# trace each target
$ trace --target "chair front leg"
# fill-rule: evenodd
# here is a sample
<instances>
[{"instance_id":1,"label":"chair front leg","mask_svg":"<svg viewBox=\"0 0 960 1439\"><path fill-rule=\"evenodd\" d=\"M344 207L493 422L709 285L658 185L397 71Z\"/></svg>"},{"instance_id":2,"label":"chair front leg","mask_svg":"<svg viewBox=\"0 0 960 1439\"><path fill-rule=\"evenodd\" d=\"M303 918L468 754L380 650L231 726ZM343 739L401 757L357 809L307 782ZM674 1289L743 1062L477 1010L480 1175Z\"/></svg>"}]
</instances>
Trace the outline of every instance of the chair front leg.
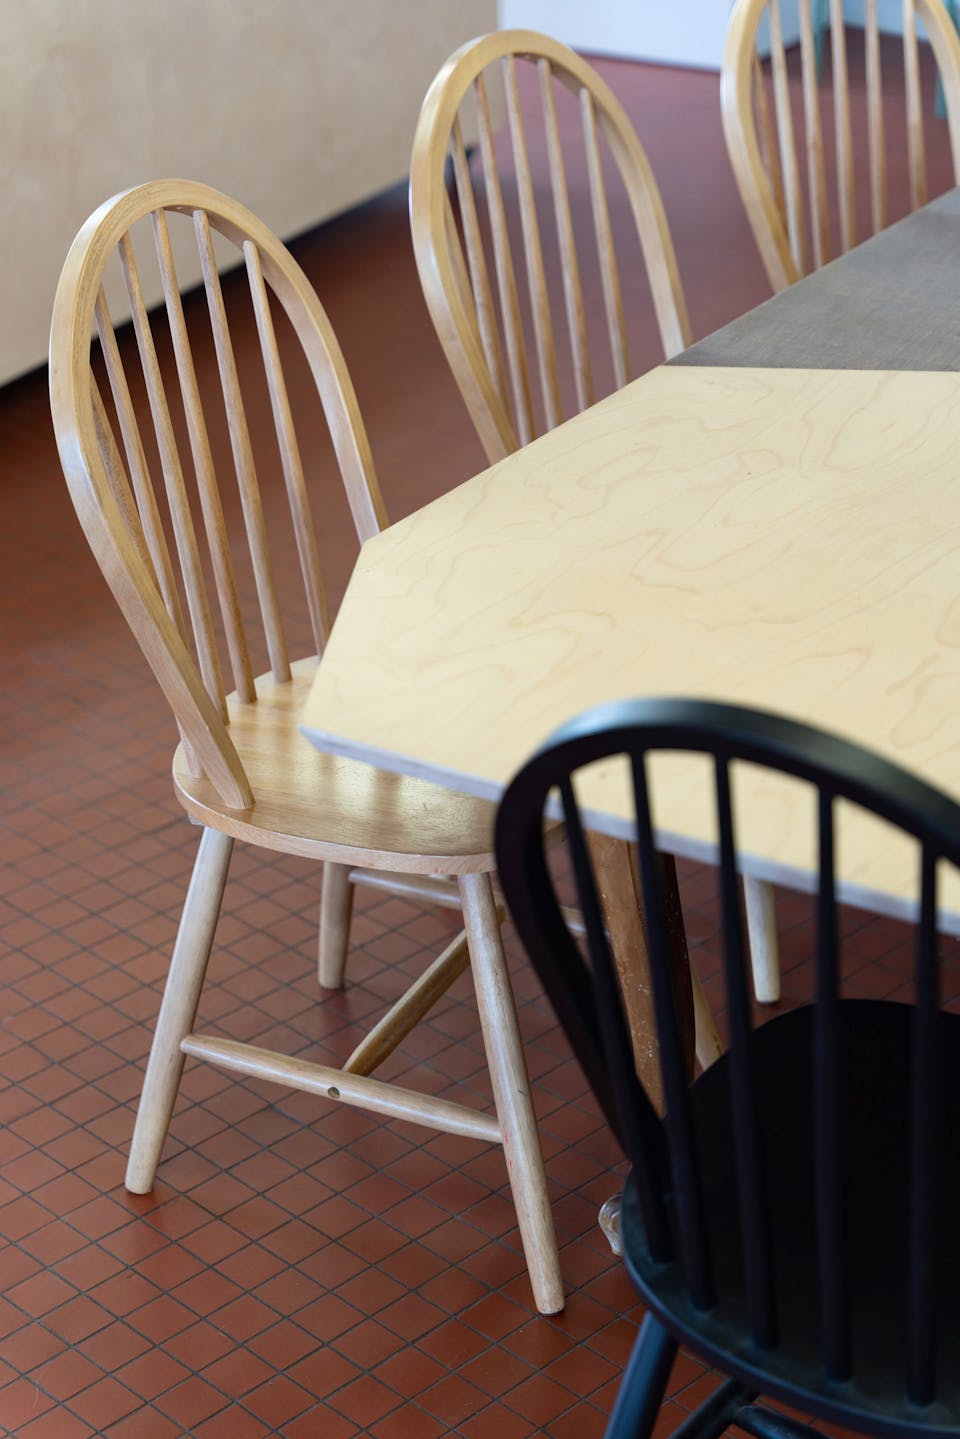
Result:
<instances>
[{"instance_id":1,"label":"chair front leg","mask_svg":"<svg viewBox=\"0 0 960 1439\"><path fill-rule=\"evenodd\" d=\"M499 922L489 874L477 874L458 877L482 1033L515 1208L535 1301L541 1313L557 1313L563 1308L564 1298L556 1240L536 1122L513 996L501 938Z\"/></svg>"},{"instance_id":2,"label":"chair front leg","mask_svg":"<svg viewBox=\"0 0 960 1439\"><path fill-rule=\"evenodd\" d=\"M643 1321L626 1370L605 1435L605 1439L650 1439L658 1417L678 1346L677 1342L651 1313Z\"/></svg>"},{"instance_id":3,"label":"chair front leg","mask_svg":"<svg viewBox=\"0 0 960 1439\"><path fill-rule=\"evenodd\" d=\"M204 829L185 902L144 1079L124 1184L131 1193L146 1194L152 1189L162 1147L168 1130L185 1058L179 1044L192 1030L220 909L234 840L212 829Z\"/></svg>"}]
</instances>

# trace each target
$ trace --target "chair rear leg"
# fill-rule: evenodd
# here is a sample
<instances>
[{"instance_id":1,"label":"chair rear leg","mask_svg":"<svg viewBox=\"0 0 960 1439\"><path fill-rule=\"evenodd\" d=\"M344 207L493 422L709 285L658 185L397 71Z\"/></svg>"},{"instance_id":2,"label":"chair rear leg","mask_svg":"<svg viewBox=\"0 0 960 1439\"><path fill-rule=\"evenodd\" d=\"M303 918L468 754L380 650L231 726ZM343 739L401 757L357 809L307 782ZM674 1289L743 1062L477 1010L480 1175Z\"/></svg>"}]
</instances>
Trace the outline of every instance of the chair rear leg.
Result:
<instances>
[{"instance_id":1,"label":"chair rear leg","mask_svg":"<svg viewBox=\"0 0 960 1439\"><path fill-rule=\"evenodd\" d=\"M605 1439L650 1439L658 1417L678 1346L677 1342L652 1315L648 1314L643 1321L628 1364L605 1435Z\"/></svg>"},{"instance_id":2,"label":"chair rear leg","mask_svg":"<svg viewBox=\"0 0 960 1439\"><path fill-rule=\"evenodd\" d=\"M214 830L204 829L187 893L144 1080L124 1183L131 1193L145 1194L151 1191L177 1094L184 1061L179 1043L192 1031L221 904L234 840Z\"/></svg>"},{"instance_id":3,"label":"chair rear leg","mask_svg":"<svg viewBox=\"0 0 960 1439\"><path fill-rule=\"evenodd\" d=\"M535 1301L541 1313L558 1313L563 1307L564 1299L553 1220L548 1198L545 1173L513 997L501 939L500 927L489 874L475 874L458 877L481 1027L514 1203Z\"/></svg>"},{"instance_id":4,"label":"chair rear leg","mask_svg":"<svg viewBox=\"0 0 960 1439\"><path fill-rule=\"evenodd\" d=\"M320 986L330 989L340 989L343 985L353 904L354 886L350 878L350 866L326 861L323 868L319 939L318 976Z\"/></svg>"}]
</instances>

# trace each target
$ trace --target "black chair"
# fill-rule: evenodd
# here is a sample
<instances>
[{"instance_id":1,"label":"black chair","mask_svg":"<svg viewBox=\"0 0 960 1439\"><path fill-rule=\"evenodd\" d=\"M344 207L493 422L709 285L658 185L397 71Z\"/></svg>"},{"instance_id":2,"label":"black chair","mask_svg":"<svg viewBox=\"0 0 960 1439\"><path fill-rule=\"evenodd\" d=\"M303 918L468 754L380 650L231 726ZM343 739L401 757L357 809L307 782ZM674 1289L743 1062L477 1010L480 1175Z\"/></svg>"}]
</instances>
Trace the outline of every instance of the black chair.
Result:
<instances>
[{"instance_id":1,"label":"black chair","mask_svg":"<svg viewBox=\"0 0 960 1439\"><path fill-rule=\"evenodd\" d=\"M604 706L566 725L513 779L499 808L496 847L501 884L518 931L591 1085L632 1166L623 1199L622 1236L628 1270L648 1308L607 1432L608 1437L651 1435L679 1342L730 1377L675 1433L685 1439L708 1439L733 1425L766 1439L810 1434L808 1425L754 1401L763 1394L803 1414L874 1435L957 1435L960 1421L960 1016L940 1010L936 899L938 862L960 865L960 806L902 769L837 737L779 717L721 704L654 699ZM805 780L817 793L819 867L814 948L815 1001L753 1027L732 815L730 765L741 760ZM670 978L661 870L650 819L647 756L656 751L691 751L713 757L729 1050L692 1083ZM841 998L833 811L841 798L870 810L918 841L915 987L913 1004ZM621 754L629 759L666 1115L661 1120L639 1083L572 780L581 766ZM565 924L543 841L543 809L557 790L587 934L580 944Z\"/></svg>"}]
</instances>

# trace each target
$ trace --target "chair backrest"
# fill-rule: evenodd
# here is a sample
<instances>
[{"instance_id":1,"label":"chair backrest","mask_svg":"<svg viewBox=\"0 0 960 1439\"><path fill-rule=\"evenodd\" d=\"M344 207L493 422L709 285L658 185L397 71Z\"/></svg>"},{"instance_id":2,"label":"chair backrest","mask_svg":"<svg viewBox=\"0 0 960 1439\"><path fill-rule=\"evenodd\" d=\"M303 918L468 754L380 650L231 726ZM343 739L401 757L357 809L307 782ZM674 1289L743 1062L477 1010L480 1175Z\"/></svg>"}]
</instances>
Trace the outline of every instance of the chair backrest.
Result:
<instances>
[{"instance_id":1,"label":"chair backrest","mask_svg":"<svg viewBox=\"0 0 960 1439\"><path fill-rule=\"evenodd\" d=\"M718 1292L709 1221L716 1196L702 1181L685 1053L671 976L664 888L651 815L660 752L706 755L716 800L723 977L730 1051L703 1079L724 1073L734 1137L729 1169L736 1187L748 1325L761 1349L776 1344L778 1307L791 1297L777 1292L758 1102L763 1075L755 1070L755 1052L732 801L738 763L764 767L808 784L815 799L811 852L818 855L816 902L814 1056L811 1073L812 1154L799 1160L813 1170L824 1365L832 1378L850 1377L851 1307L845 1274L846 1230L855 1230L858 1216L845 1213L844 1128L838 1119L843 1040L839 931L834 839L837 804L848 800L916 840L918 895L908 1114L909 1147L894 1173L909 1174L908 1281L909 1391L915 1402L927 1403L932 1389L936 1323L932 1280L937 1242L940 1056L937 924L937 862L960 863L960 806L908 773L846 741L781 717L709 702L663 699L612 704L589 712L561 729L516 775L502 799L496 827L497 868L513 921L604 1112L632 1163L651 1258L679 1261L688 1298L701 1311L728 1297ZM636 856L641 882L666 1114L661 1123L639 1081L577 799L578 771L599 761L628 764L635 810ZM587 932L585 950L567 928L557 892L555 855L544 839L544 811L556 793L565 822L569 854ZM657 804L658 827L668 831L670 816ZM874 1096L858 1094L854 1103L870 1104Z\"/></svg>"},{"instance_id":2,"label":"chair backrest","mask_svg":"<svg viewBox=\"0 0 960 1439\"><path fill-rule=\"evenodd\" d=\"M934 84L924 96L918 20L925 29L942 86L955 180L960 182L960 41L942 0L902 0L902 65L881 64L882 50L895 42L880 38L878 0L865 0L863 29L846 29L842 0L829 0L829 27L825 26L827 0L799 0L799 46L784 31L780 0L736 0L730 17L721 80L723 126L732 167L772 288L779 291L902 215L906 206L912 212L927 201L925 125L936 125ZM887 158L905 152L908 160L908 184L891 217ZM885 87L891 97L903 91L904 122L891 141L884 103ZM869 185L856 182L855 156L867 149ZM857 218L869 208L869 227ZM865 78L865 107L859 103ZM828 197L835 190L835 207Z\"/></svg>"},{"instance_id":3,"label":"chair backrest","mask_svg":"<svg viewBox=\"0 0 960 1439\"><path fill-rule=\"evenodd\" d=\"M653 173L626 112L597 72L570 49L534 31L504 30L464 44L442 67L425 97L415 135L411 165L410 202L413 243L425 298L442 346L490 461L496 461L560 422L565 414L585 409L598 396L596 356L591 355L590 319L584 312L581 260L591 252L602 284L609 354L607 390L631 379L627 323L607 186L619 173L640 244L627 275L633 283L646 270L665 355L674 355L690 343L689 325L666 218ZM563 106L578 107L582 146L565 158L560 136L569 129ZM479 164L469 158L463 137L479 134ZM499 101L506 110L506 133L498 140L494 130ZM536 160L545 159L550 184L537 179ZM562 319L550 291L563 294Z\"/></svg>"},{"instance_id":4,"label":"chair backrest","mask_svg":"<svg viewBox=\"0 0 960 1439\"><path fill-rule=\"evenodd\" d=\"M274 681L290 680L290 654L263 512L283 477L315 651L323 647L328 621L310 495L314 456L304 466L281 354L296 357L327 423L360 541L387 523L369 448L341 351L309 280L280 241L250 211L206 185L170 179L138 186L105 202L82 227L67 256L55 298L50 345L51 407L61 463L87 539L177 718L191 768L212 780L225 804L249 806L252 791L228 732L227 688L243 703L255 703L254 632L259 626ZM236 279L221 284L215 243L228 263L243 262L263 361L256 376L238 362L227 317L237 302ZM268 461L278 483L261 491L248 417L256 384L263 410L268 392L276 438ZM171 237L198 246L207 305L180 297ZM115 334L103 285L119 266L136 337ZM258 616L253 622L237 579L238 564L252 573ZM151 287L163 295L165 312L151 317L143 297ZM230 443L214 443L225 421Z\"/></svg>"}]
</instances>

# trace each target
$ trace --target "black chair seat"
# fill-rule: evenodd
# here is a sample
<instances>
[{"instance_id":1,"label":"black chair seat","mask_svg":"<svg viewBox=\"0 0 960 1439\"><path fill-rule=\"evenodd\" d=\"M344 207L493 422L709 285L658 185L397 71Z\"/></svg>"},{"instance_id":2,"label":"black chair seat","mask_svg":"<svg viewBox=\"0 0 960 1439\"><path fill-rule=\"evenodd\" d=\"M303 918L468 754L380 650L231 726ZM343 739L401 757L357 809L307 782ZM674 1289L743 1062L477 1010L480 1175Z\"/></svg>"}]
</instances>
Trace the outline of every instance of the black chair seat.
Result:
<instances>
[{"instance_id":1,"label":"black chair seat","mask_svg":"<svg viewBox=\"0 0 960 1439\"><path fill-rule=\"evenodd\" d=\"M912 1007L888 1002L856 1000L840 1004L844 1085L841 1114L847 1223L847 1257L855 1349L855 1381L833 1382L825 1377L820 1346L820 1304L814 1192L812 1082L814 1008L804 1007L772 1019L749 1036L755 1073L763 1077L756 1094L770 1206L780 1343L766 1352L754 1343L747 1323L727 1055L695 1081L690 1094L719 1303L707 1313L693 1308L679 1263L659 1264L650 1260L632 1181L626 1187L622 1217L623 1250L634 1281L666 1328L691 1349L762 1392L809 1410L815 1395L817 1413L840 1424L874 1433L960 1434L960 1015L941 1013L943 1135L958 1141L941 1145L936 1256L940 1320L937 1403L921 1408L905 1401L907 1250L909 1095Z\"/></svg>"}]
</instances>

